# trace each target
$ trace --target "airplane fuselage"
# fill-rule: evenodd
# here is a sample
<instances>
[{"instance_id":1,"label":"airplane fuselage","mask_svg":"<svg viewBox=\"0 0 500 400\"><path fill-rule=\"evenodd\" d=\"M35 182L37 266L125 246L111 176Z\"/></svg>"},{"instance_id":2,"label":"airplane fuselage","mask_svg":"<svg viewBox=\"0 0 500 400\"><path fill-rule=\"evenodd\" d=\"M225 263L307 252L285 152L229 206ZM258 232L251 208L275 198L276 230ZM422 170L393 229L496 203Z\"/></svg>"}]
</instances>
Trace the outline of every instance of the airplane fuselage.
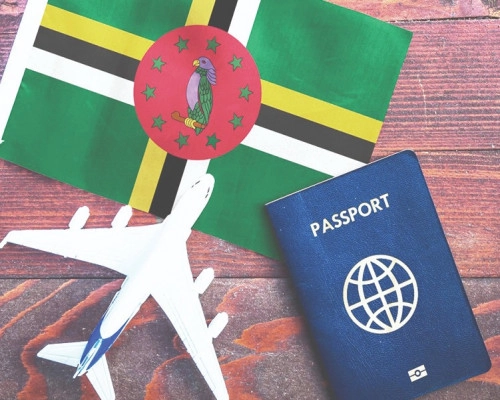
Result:
<instances>
[{"instance_id":1,"label":"airplane fuselage","mask_svg":"<svg viewBox=\"0 0 500 400\"><path fill-rule=\"evenodd\" d=\"M107 352L123 331L128 323L135 315L143 304L151 294L152 280L168 279L168 270L173 266L156 262L165 255L165 249L172 240L172 231L168 217L162 224L158 240L144 253L148 255L145 260L134 260L130 262L136 262L141 264L134 274L129 275L122 284L120 289L115 295L108 308L91 334L74 377L83 375Z\"/></svg>"},{"instance_id":2,"label":"airplane fuselage","mask_svg":"<svg viewBox=\"0 0 500 400\"><path fill-rule=\"evenodd\" d=\"M210 197L215 179L207 173L190 187L175 204L171 214L160 224L132 227L127 226L132 213L131 207L123 207L112 221L111 228L99 228L83 229L90 213L87 207L81 207L69 223L69 229L12 231L0 242L0 248L9 243L18 244L107 267L126 276L119 291L115 295L108 308L86 342L48 344L36 354L42 358L72 366L77 368L75 376L86 375L102 400L115 400L115 395L105 355L146 300L151 295L166 314L213 393L218 400L228 400L228 393L212 340L217 337L228 322L228 315L224 312L218 313L208 325L198 296L203 293L215 276L212 268L204 269L194 282L187 252L186 242L191 232L191 228L205 207Z\"/></svg>"},{"instance_id":3,"label":"airplane fuselage","mask_svg":"<svg viewBox=\"0 0 500 400\"><path fill-rule=\"evenodd\" d=\"M80 376L86 373L109 349L117 339L124 329L129 321L133 318L138 311L140 307L149 296L149 292L146 285L137 285L139 279L135 279L128 277L124 281L120 290L116 294L105 313L93 331L88 341L85 349L83 353L75 376ZM133 296L128 295L132 292ZM133 278L139 278L138 276Z\"/></svg>"}]
</instances>

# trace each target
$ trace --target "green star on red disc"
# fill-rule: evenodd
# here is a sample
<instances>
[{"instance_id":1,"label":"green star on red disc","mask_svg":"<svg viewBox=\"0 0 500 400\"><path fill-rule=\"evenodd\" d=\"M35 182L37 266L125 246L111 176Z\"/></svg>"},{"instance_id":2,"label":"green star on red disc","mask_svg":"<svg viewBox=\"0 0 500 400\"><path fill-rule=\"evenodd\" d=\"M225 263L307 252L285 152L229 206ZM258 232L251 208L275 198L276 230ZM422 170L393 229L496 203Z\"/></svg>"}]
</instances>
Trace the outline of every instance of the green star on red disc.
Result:
<instances>
[{"instance_id":1,"label":"green star on red disc","mask_svg":"<svg viewBox=\"0 0 500 400\"><path fill-rule=\"evenodd\" d=\"M216 146L221 140L216 137L216 133L212 133L214 134L207 136L208 141L207 142L206 146L212 146L215 150L216 148Z\"/></svg>"},{"instance_id":2,"label":"green star on red disc","mask_svg":"<svg viewBox=\"0 0 500 400\"><path fill-rule=\"evenodd\" d=\"M174 140L179 144L179 149L180 149L184 146L188 145L188 141L189 135L184 135L180 132L179 131L179 135L178 139Z\"/></svg>"},{"instance_id":3,"label":"green star on red disc","mask_svg":"<svg viewBox=\"0 0 500 400\"><path fill-rule=\"evenodd\" d=\"M161 56L160 56L155 59L153 59L153 64L152 69L156 69L161 72L162 72L162 68L166 63L162 61Z\"/></svg>"},{"instance_id":4,"label":"green star on red disc","mask_svg":"<svg viewBox=\"0 0 500 400\"><path fill-rule=\"evenodd\" d=\"M218 43L215 36L214 35L213 39L209 40L207 40L208 44L206 49L208 50L212 50L215 54L216 53L217 47L220 46L220 43Z\"/></svg>"},{"instance_id":5,"label":"green star on red disc","mask_svg":"<svg viewBox=\"0 0 500 400\"><path fill-rule=\"evenodd\" d=\"M182 39L182 38L180 35L178 41L175 45L178 47L179 54L182 50L186 50L188 49L187 44L189 40L187 39Z\"/></svg>"},{"instance_id":6,"label":"green star on red disc","mask_svg":"<svg viewBox=\"0 0 500 400\"><path fill-rule=\"evenodd\" d=\"M152 97L154 97L154 93L156 88L150 86L146 84L146 89L141 93L144 94L146 96L146 100L148 100Z\"/></svg>"},{"instance_id":7,"label":"green star on red disc","mask_svg":"<svg viewBox=\"0 0 500 400\"><path fill-rule=\"evenodd\" d=\"M153 123L152 128L157 128L161 131L162 130L162 126L164 125L166 121L162 119L161 115L156 116L158 117L153 117Z\"/></svg>"},{"instance_id":8,"label":"green star on red disc","mask_svg":"<svg viewBox=\"0 0 500 400\"><path fill-rule=\"evenodd\" d=\"M139 64L134 83L134 104L139 121L146 134L161 148L171 154L185 159L202 160L217 157L234 149L248 134L255 123L259 114L261 101L261 82L257 67L248 50L237 40L225 31L209 26L190 25L175 29L160 37L148 50ZM156 68L151 68L151 60L155 60ZM162 68L166 63L169 68Z\"/></svg>"},{"instance_id":9,"label":"green star on red disc","mask_svg":"<svg viewBox=\"0 0 500 400\"><path fill-rule=\"evenodd\" d=\"M234 113L232 120L228 121L233 125L233 129L235 129L240 126L242 126L242 122L243 116L238 116L235 114Z\"/></svg>"},{"instance_id":10,"label":"green star on red disc","mask_svg":"<svg viewBox=\"0 0 500 400\"><path fill-rule=\"evenodd\" d=\"M240 98L243 98L248 101L251 94L253 94L253 92L249 89L248 84L246 87L242 88L240 88Z\"/></svg>"},{"instance_id":11,"label":"green star on red disc","mask_svg":"<svg viewBox=\"0 0 500 400\"><path fill-rule=\"evenodd\" d=\"M234 71L238 68L242 68L242 58L237 58L234 54L233 57L232 61L229 62L229 64L231 64L233 68L233 72Z\"/></svg>"}]
</instances>

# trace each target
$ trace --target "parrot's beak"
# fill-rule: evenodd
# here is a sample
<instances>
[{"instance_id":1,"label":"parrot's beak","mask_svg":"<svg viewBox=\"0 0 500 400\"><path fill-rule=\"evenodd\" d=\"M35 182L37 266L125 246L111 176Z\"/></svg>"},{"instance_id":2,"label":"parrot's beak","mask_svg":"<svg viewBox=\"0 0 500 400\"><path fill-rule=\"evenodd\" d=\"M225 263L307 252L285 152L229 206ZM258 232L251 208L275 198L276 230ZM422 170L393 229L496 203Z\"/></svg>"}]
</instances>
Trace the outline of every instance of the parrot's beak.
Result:
<instances>
[{"instance_id":1,"label":"parrot's beak","mask_svg":"<svg viewBox=\"0 0 500 400\"><path fill-rule=\"evenodd\" d=\"M200 64L199 60L197 59L196 58L193 62L193 66L194 66L198 67Z\"/></svg>"}]
</instances>

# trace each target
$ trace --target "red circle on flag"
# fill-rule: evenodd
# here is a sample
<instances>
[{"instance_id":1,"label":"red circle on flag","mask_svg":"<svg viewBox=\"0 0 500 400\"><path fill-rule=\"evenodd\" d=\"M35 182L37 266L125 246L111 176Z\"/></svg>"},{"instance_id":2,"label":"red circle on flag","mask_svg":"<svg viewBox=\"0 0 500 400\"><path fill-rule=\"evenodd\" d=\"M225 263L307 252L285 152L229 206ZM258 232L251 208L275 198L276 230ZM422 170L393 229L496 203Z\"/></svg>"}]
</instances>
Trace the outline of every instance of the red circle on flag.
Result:
<instances>
[{"instance_id":1,"label":"red circle on flag","mask_svg":"<svg viewBox=\"0 0 500 400\"><path fill-rule=\"evenodd\" d=\"M156 144L167 152L184 159L201 160L214 158L224 154L233 149L247 136L258 117L261 101L261 84L257 66L247 49L236 39L225 31L214 27L193 25L175 29L160 37L148 50L139 64L134 83L134 100L136 112L143 129Z\"/></svg>"}]
</instances>

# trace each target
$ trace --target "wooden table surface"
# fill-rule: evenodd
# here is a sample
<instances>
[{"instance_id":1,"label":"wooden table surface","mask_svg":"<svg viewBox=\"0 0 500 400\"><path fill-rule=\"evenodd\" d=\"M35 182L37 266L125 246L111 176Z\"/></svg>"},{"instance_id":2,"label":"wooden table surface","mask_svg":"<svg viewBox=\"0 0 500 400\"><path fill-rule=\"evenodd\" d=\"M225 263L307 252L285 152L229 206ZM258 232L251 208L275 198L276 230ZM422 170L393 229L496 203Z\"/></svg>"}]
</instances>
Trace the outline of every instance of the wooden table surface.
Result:
<instances>
[{"instance_id":1,"label":"wooden table surface","mask_svg":"<svg viewBox=\"0 0 500 400\"><path fill-rule=\"evenodd\" d=\"M497 0L337 0L337 4L361 11L413 31L414 35L373 159L407 148L417 152L474 312L493 363L492 370L483 375L427 395L424 399L500 399L500 258L498 254L500 234L499 191L500 169L500 5ZM215 269L217 279L201 299L208 319L221 310L231 315L229 325L215 343L231 399L328 399L329 393L307 334L285 266L277 262L199 232L193 232L187 244L194 274L209 266ZM0 399L97 399L86 378L73 380L74 369L36 358L36 352L49 342L86 340L121 283L123 277L103 268L8 244L0 253ZM149 298L107 355L118 399L211 399L212 395L191 359L186 355L170 323L153 300ZM12 229L64 228L78 206L88 205L92 212L88 227L107 226L121 205L51 180L0 160L0 240ZM3 73L22 14L26 0L0 0L0 78ZM135 211L132 224L154 223L155 217Z\"/></svg>"}]
</instances>

